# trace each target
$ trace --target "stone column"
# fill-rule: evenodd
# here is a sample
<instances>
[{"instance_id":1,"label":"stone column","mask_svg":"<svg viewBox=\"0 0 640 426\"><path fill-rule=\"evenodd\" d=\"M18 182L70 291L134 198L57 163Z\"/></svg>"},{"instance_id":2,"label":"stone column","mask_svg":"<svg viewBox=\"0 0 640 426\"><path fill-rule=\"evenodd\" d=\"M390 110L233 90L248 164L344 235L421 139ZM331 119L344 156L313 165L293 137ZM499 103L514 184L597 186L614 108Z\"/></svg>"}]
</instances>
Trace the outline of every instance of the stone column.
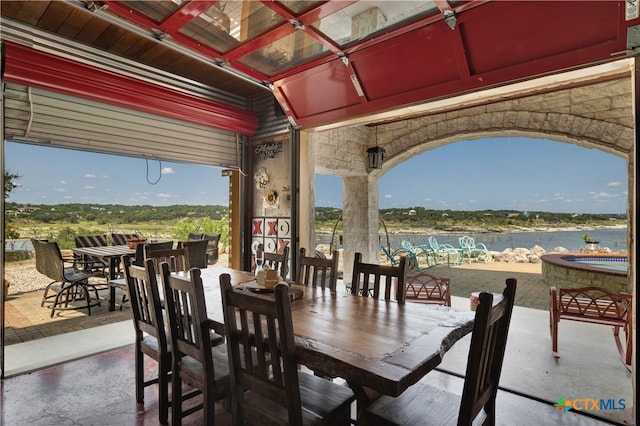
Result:
<instances>
[{"instance_id":1,"label":"stone column","mask_svg":"<svg viewBox=\"0 0 640 426\"><path fill-rule=\"evenodd\" d=\"M298 247L304 247L307 251L307 253L313 255L315 247L314 221L315 217L314 211L315 203L315 175L313 165L315 160L315 156L313 151L309 149L309 135L305 132L300 132L300 139L299 152L300 160L299 164L300 172L299 192L298 196L299 218L298 222L299 230L298 234L299 238L299 243ZM297 255L297 253L290 253L291 257Z\"/></svg>"},{"instance_id":2,"label":"stone column","mask_svg":"<svg viewBox=\"0 0 640 426\"><path fill-rule=\"evenodd\" d=\"M378 186L378 178L370 175L364 176L352 176L343 178L343 222L344 248L343 259L344 281L347 285L351 283L354 256L356 252L362 253L363 261L370 263L379 263L378 233L379 225Z\"/></svg>"}]
</instances>

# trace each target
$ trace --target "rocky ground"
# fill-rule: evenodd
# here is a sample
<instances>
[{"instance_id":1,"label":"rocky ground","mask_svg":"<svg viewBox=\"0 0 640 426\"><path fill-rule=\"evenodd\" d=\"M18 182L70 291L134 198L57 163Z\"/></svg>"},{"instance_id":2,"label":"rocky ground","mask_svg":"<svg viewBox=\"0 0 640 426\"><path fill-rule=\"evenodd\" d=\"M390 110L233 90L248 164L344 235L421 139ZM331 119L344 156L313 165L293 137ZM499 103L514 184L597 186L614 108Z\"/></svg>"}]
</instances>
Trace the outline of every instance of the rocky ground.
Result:
<instances>
[{"instance_id":1,"label":"rocky ground","mask_svg":"<svg viewBox=\"0 0 640 426\"><path fill-rule=\"evenodd\" d=\"M5 263L5 279L10 283L8 295L17 295L43 289L52 281L49 278L37 271L35 267L35 259L31 259L17 262L9 262ZM219 256L218 264L223 265L228 265L228 254L222 252ZM90 278L98 282L104 282L104 278Z\"/></svg>"}]
</instances>

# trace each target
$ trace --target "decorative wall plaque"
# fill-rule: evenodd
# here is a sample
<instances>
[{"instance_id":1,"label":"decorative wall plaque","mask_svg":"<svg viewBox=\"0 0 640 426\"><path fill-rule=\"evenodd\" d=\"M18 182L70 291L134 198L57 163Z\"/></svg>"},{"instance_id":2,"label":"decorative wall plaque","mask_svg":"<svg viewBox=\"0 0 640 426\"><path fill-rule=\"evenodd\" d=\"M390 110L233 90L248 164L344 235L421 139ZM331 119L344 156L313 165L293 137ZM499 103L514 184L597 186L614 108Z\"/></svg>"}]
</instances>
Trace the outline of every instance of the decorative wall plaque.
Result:
<instances>
[{"instance_id":1,"label":"decorative wall plaque","mask_svg":"<svg viewBox=\"0 0 640 426\"><path fill-rule=\"evenodd\" d=\"M283 142L269 142L255 146L255 153L258 158L262 159L273 158L277 157L278 153L283 152Z\"/></svg>"}]
</instances>

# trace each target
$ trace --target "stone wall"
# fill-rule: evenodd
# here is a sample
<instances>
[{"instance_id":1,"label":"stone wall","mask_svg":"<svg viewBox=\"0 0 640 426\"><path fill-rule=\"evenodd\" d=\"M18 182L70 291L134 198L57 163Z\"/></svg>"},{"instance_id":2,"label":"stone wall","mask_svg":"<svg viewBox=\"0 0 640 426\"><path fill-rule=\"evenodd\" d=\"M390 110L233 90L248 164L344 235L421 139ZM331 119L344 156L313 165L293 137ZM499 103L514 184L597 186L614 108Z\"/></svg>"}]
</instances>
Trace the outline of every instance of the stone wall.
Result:
<instances>
[{"instance_id":1,"label":"stone wall","mask_svg":"<svg viewBox=\"0 0 640 426\"><path fill-rule=\"evenodd\" d=\"M619 275L610 273L603 271L601 272L593 270L579 269L573 269L543 261L542 264L542 272L543 282L549 286L554 286L558 288L573 288L594 286L597 287L603 287L615 292L630 292L628 279L626 275Z\"/></svg>"}]
</instances>

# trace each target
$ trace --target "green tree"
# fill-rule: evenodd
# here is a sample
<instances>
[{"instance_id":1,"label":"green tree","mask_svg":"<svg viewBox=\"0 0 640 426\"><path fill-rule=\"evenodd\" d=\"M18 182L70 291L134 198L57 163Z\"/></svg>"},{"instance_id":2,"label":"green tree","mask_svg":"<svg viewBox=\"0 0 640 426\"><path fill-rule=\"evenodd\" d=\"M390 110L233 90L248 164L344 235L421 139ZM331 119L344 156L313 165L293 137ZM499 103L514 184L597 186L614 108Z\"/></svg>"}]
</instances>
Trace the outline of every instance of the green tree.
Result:
<instances>
[{"instance_id":1,"label":"green tree","mask_svg":"<svg viewBox=\"0 0 640 426\"><path fill-rule=\"evenodd\" d=\"M4 198L6 199L15 188L20 185L15 181L20 178L20 175L12 173L5 171L4 176ZM10 221L3 212L4 217L5 233L5 238L10 239L16 239L20 237L18 230L10 223Z\"/></svg>"},{"instance_id":2,"label":"green tree","mask_svg":"<svg viewBox=\"0 0 640 426\"><path fill-rule=\"evenodd\" d=\"M17 174L12 173L8 171L5 171L4 176L4 198L8 198L9 195L19 184L16 183L16 180L20 178L21 176Z\"/></svg>"}]
</instances>

